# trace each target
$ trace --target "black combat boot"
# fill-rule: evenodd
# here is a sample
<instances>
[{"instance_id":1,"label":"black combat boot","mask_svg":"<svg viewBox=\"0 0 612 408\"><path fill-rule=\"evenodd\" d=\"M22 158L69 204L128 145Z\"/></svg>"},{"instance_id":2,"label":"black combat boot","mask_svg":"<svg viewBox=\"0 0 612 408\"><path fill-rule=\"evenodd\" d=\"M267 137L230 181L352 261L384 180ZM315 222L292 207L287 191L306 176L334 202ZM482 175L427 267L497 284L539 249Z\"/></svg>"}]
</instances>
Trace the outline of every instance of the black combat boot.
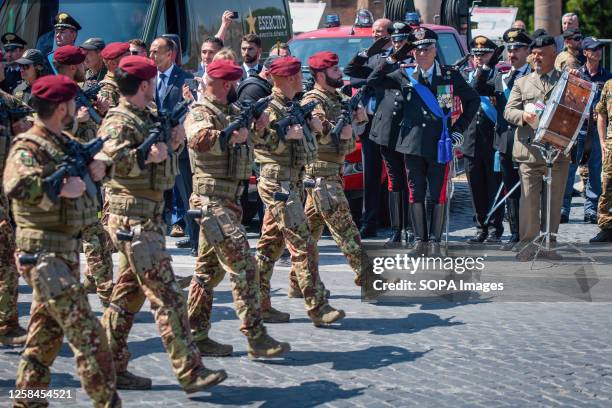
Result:
<instances>
[{"instance_id":1,"label":"black combat boot","mask_svg":"<svg viewBox=\"0 0 612 408\"><path fill-rule=\"evenodd\" d=\"M402 214L403 234L403 238L406 248L412 248L414 244L415 237L413 231L410 208L411 205L407 199L402 203Z\"/></svg>"},{"instance_id":2,"label":"black combat boot","mask_svg":"<svg viewBox=\"0 0 612 408\"><path fill-rule=\"evenodd\" d=\"M391 228L392 231L390 236L385 245L388 246L392 246L401 245L402 239L401 205L402 193L400 192L389 192L389 208Z\"/></svg>"},{"instance_id":3,"label":"black combat boot","mask_svg":"<svg viewBox=\"0 0 612 408\"><path fill-rule=\"evenodd\" d=\"M414 255L419 256L425 253L428 234L427 231L427 224L425 204L422 202L417 202L410 205L410 211L414 236Z\"/></svg>"},{"instance_id":4,"label":"black combat boot","mask_svg":"<svg viewBox=\"0 0 612 408\"><path fill-rule=\"evenodd\" d=\"M443 231L445 218L446 204L434 204L431 219L429 240L428 249L428 256L442 256L442 254L440 246L441 238Z\"/></svg>"}]
</instances>

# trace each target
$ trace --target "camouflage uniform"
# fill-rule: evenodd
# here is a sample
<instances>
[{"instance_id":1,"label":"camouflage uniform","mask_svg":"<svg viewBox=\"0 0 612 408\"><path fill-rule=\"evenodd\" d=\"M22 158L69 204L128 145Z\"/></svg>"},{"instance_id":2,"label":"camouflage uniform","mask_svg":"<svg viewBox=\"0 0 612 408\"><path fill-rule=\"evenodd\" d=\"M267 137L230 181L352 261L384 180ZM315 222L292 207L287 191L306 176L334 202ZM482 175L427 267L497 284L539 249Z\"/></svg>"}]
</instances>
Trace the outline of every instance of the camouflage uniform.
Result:
<instances>
[{"instance_id":1,"label":"camouflage uniform","mask_svg":"<svg viewBox=\"0 0 612 408\"><path fill-rule=\"evenodd\" d=\"M18 99L24 103L29 105L32 96L31 91L31 85L25 81L22 81L13 91L13 96L14 96Z\"/></svg>"},{"instance_id":2,"label":"camouflage uniform","mask_svg":"<svg viewBox=\"0 0 612 408\"><path fill-rule=\"evenodd\" d=\"M65 335L75 355L78 369L83 387L97 407L121 406L115 390L115 372L107 340L102 327L90 308L85 292L79 282L79 268L78 237L83 227L95 220L97 203L86 194L76 199L60 198L58 204L54 204L42 189L42 179L55 171L64 155L64 146L69 137L66 133L56 135L37 122L31 130L16 137L11 149L4 174L4 184L7 196L12 202L12 210L17 226L16 236L17 256L38 254L37 266L18 265L21 275L33 289L33 298L28 335L17 373L16 388L21 389L47 388L50 381L50 367L60 350ZM15 406L27 406L23 401ZM29 406L47 406L35 404Z\"/></svg>"},{"instance_id":3,"label":"camouflage uniform","mask_svg":"<svg viewBox=\"0 0 612 408\"><path fill-rule=\"evenodd\" d=\"M98 94L98 98L108 101L109 105L109 109L115 107L119 104L120 95L118 86L115 81L113 73L107 72L103 80L100 82L101 88Z\"/></svg>"},{"instance_id":4,"label":"camouflage uniform","mask_svg":"<svg viewBox=\"0 0 612 408\"><path fill-rule=\"evenodd\" d=\"M601 230L612 229L612 122L610 119L612 116L612 80L608 80L604 85L599 102L596 107L596 111L598 115L602 115L607 118L608 123L607 130L607 134L605 139L607 152L603 159L603 174L602 193L599 199L598 206L598 225Z\"/></svg>"},{"instance_id":5,"label":"camouflage uniform","mask_svg":"<svg viewBox=\"0 0 612 408\"><path fill-rule=\"evenodd\" d=\"M349 98L337 91L329 92L315 85L315 88L304 95L301 103L317 102L318 106L313 112L313 116L319 117L323 125L323 133L317 135L318 151L318 160L306 166L306 177L315 181L315 187L307 190L307 197L305 207L305 213L315 244L320 238L326 224L336 243L346 257L356 276L356 282L360 282L362 268L361 264L363 251L359 232L352 218L349 205L344 193L340 173L346 155L355 149L355 142L353 138L346 140L341 139L338 146L333 145L330 133L342 111L342 102ZM295 291L298 287L294 267L290 275L290 287Z\"/></svg>"},{"instance_id":6,"label":"camouflage uniform","mask_svg":"<svg viewBox=\"0 0 612 408\"><path fill-rule=\"evenodd\" d=\"M299 287L303 294L306 308L312 314L327 305L324 288L319 278L316 244L306 221L302 203L304 166L313 162L316 157L316 139L309 143L306 139L283 141L273 128L274 122L284 115L285 108L291 101L285 97L280 89L274 87L272 91L273 98L267 110L270 117L270 126L266 129L255 133L254 140L256 161L261 164L258 186L259 195L266 206L260 240L258 240L256 258L260 280L262 311L271 310L270 291L270 283L274 264L280 257L286 244L291 256L292 266L296 274ZM289 198L286 202L273 200L274 192L289 193Z\"/></svg>"},{"instance_id":7,"label":"camouflage uniform","mask_svg":"<svg viewBox=\"0 0 612 408\"><path fill-rule=\"evenodd\" d=\"M574 69L579 69L581 65L578 59L568 50L564 49L562 52L557 55L554 65L556 69L560 71Z\"/></svg>"},{"instance_id":8,"label":"camouflage uniform","mask_svg":"<svg viewBox=\"0 0 612 408\"><path fill-rule=\"evenodd\" d=\"M135 148L145 139L155 119L148 109L141 109L121 98L119 106L110 110L107 114L98 133L99 137L110 137L103 147L104 153L112 159L115 165L113 177L106 185L109 190L109 218L108 231L119 254L119 274L111 296L111 305L105 311L102 321L109 339L115 365L118 373L126 371L130 354L126 343L136 314L141 308L147 297L151 303L151 307L165 347L170 357L175 374L183 387L195 381L203 366L200 355L192 340L189 329L185 299L176 281L171 265L171 258L165 247L165 225L162 219L162 211L164 206L163 192L173 186L178 169L178 153L174 153L162 163L146 165L142 171L137 164ZM133 232L132 242L119 241L116 233L121 230Z\"/></svg>"},{"instance_id":9,"label":"camouflage uniform","mask_svg":"<svg viewBox=\"0 0 612 408\"><path fill-rule=\"evenodd\" d=\"M82 239L83 251L86 259L87 267L84 274L86 289L95 290L103 306L107 308L109 301L113 286L113 274L112 245L100 219L96 218L95 222L85 227L82 232ZM91 117L85 122L76 124L76 130L75 137L82 143L86 143L97 137L98 126Z\"/></svg>"},{"instance_id":10,"label":"camouflage uniform","mask_svg":"<svg viewBox=\"0 0 612 408\"><path fill-rule=\"evenodd\" d=\"M13 255L15 250L14 233L10 222L8 201L5 196L3 190L1 182L0 185L0 336L19 328L17 309L18 283L18 276ZM6 159L8 154L11 141L11 125L10 120L5 123L0 123L0 174L2 173ZM23 105L20 101L0 89L0 98L10 109L18 107Z\"/></svg>"},{"instance_id":11,"label":"camouflage uniform","mask_svg":"<svg viewBox=\"0 0 612 408\"><path fill-rule=\"evenodd\" d=\"M228 125L233 108L212 100L208 95L203 100L192 105L185 123L186 132L194 163L193 192L190 202L190 208L203 208L210 213L201 220L200 237L194 278L189 289L188 306L190 326L197 341L208 337L213 299L213 290L223 279L225 271L229 271L236 312L242 323L240 329L248 338L256 338L265 331L262 321L259 288L255 260L251 253L245 230L240 224L242 212L239 202L243 187L241 182L251 176L252 148L245 144L237 146L228 146L227 151L222 152L218 138L220 131Z\"/></svg>"}]
</instances>

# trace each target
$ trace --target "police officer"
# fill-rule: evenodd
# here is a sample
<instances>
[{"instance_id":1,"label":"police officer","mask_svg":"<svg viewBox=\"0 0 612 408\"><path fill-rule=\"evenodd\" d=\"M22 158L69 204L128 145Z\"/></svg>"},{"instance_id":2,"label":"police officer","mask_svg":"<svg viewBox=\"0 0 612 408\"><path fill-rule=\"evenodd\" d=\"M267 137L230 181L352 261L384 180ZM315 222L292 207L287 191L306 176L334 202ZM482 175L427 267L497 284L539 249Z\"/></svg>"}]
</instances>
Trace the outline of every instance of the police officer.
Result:
<instances>
[{"instance_id":1,"label":"police officer","mask_svg":"<svg viewBox=\"0 0 612 408\"><path fill-rule=\"evenodd\" d=\"M50 381L50 367L60 350L64 335L75 353L81 384L97 407L120 407L121 403L115 388L115 371L109 347L101 325L92 311L79 280L79 236L84 226L96 219L97 201L86 193L86 186L82 178L77 176L68 176L58 193L43 189L43 179L54 173L62 163L71 136L62 131L75 114L75 96L79 86L64 75L40 77L32 86L32 103L37 112L37 121L32 129L17 136L13 142L4 173L5 194L12 202L12 210L17 227L16 234L18 267L22 276L34 290L28 335L17 373L16 388L24 390L37 388L46 390ZM100 160L93 160L88 166L89 175L93 181L100 181L106 173L106 166ZM30 406L25 402L18 402L16 406Z\"/></svg>"},{"instance_id":2,"label":"police officer","mask_svg":"<svg viewBox=\"0 0 612 408\"><path fill-rule=\"evenodd\" d=\"M108 103L110 108L117 106L119 101L120 95L119 89L114 77L116 68L123 57L129 55L129 50L130 44L126 42L115 42L107 45L101 53L102 58L107 71L102 81L100 81L101 88L98 94L98 98Z\"/></svg>"},{"instance_id":3,"label":"police officer","mask_svg":"<svg viewBox=\"0 0 612 408\"><path fill-rule=\"evenodd\" d=\"M360 231L361 238L371 238L376 236L378 226L382 164L382 158L379 145L370 139L370 129L374 114L384 95L384 89L367 87L363 93L363 104L368 115L368 123L364 132L360 137L362 154L364 191L363 206L363 214ZM374 43L369 48L358 53L345 67L344 74L350 77L350 85L355 88L360 88L366 85L368 77L381 60L387 57L393 50L389 35L393 32L391 21L383 18L375 21L372 26L372 36Z\"/></svg>"},{"instance_id":4,"label":"police officer","mask_svg":"<svg viewBox=\"0 0 612 408\"><path fill-rule=\"evenodd\" d=\"M2 186L0 182L0 344L7 345L24 345L26 338L27 331L19 325L17 305L18 287L18 274L16 269L14 257L15 245L14 233L9 216L9 204L4 195ZM8 115L2 115L0 125L0 175L3 170L13 136L26 131L29 127L29 123L23 119L13 119ZM22 102L0 89L0 103L5 113L10 109L20 109L27 108Z\"/></svg>"},{"instance_id":5,"label":"police officer","mask_svg":"<svg viewBox=\"0 0 612 408\"><path fill-rule=\"evenodd\" d=\"M151 379L137 376L127 371L129 356L127 341L136 313L142 308L145 298L149 299L163 341L180 384L187 393L195 392L222 382L226 377L224 370L212 371L203 366L200 353L194 345L189 331L185 298L175 280L164 238L165 226L162 219L163 192L174 185L178 164L178 153L183 143L182 126L175 127L168 143L154 143L148 151L144 163L137 159L137 148L147 137L156 119L146 106L154 99L156 67L152 60L137 55L123 58L116 72L116 80L122 95L119 105L109 111L98 132L99 137L108 138L102 150L114 164L113 178L105 184L110 190L109 234L119 252L119 275L112 293L110 306L103 315L102 323L105 327L117 373L117 388L122 389L151 389Z\"/></svg>"},{"instance_id":6,"label":"police officer","mask_svg":"<svg viewBox=\"0 0 612 408\"><path fill-rule=\"evenodd\" d=\"M209 338L214 287L221 282L227 269L230 275L237 316L242 320L241 329L248 339L248 354L252 357L275 357L291 349L288 343L280 343L267 334L261 314L260 292L255 260L251 253L245 230L240 224L242 210L239 201L242 194L243 181L251 176L253 153L248 136L252 123L247 123L223 140L220 132L229 125L232 116L240 113L237 107L229 104L228 97L235 93L236 82L242 77L243 70L231 60L216 60L207 66L205 91L202 99L191 107L185 123L186 134L194 166L193 191L190 201L191 207L201 211L199 248L194 278L190 287L188 300L189 320L195 343L203 355L218 356L230 355L233 350L231 345L221 344ZM259 130L265 128L268 121L267 115L262 114L255 124Z\"/></svg>"},{"instance_id":7,"label":"police officer","mask_svg":"<svg viewBox=\"0 0 612 408\"><path fill-rule=\"evenodd\" d=\"M26 104L29 104L31 97L31 87L33 82L37 79L43 76L52 73L48 70L44 55L38 49L28 49L23 54L23 56L15 62L20 65L20 73L22 81L13 91L13 95Z\"/></svg>"},{"instance_id":8,"label":"police officer","mask_svg":"<svg viewBox=\"0 0 612 408\"><path fill-rule=\"evenodd\" d=\"M479 102L478 94L469 86L458 71L441 65L436 61L437 34L428 28L420 27L413 30L401 51L399 58L403 58L408 49L414 47L416 66L399 69L395 69L397 58L392 55L367 79L370 86L381 86L394 93L394 108L390 108L392 120L388 120L388 113L384 118L377 112L375 120L389 122L400 128L395 150L403 154L408 174L408 186L410 190L410 208L415 238L415 252L420 255L425 249L425 243L429 242L429 253L437 255L440 251L440 242L444 224L445 207L447 200L446 188L453 141L457 144L462 138L461 134L466 129L478 110ZM455 95L461 99L463 112L451 126L450 120ZM430 227L427 228L425 198L427 190L434 205Z\"/></svg>"},{"instance_id":9,"label":"police officer","mask_svg":"<svg viewBox=\"0 0 612 408\"><path fill-rule=\"evenodd\" d=\"M4 69L5 79L0 83L1 89L11 94L16 87L21 82L20 67L16 61L21 57L25 49L27 42L14 33L8 32L1 36L0 39L3 45L4 55L6 62Z\"/></svg>"},{"instance_id":10,"label":"police officer","mask_svg":"<svg viewBox=\"0 0 612 408\"><path fill-rule=\"evenodd\" d=\"M273 98L266 111L270 116L270 126L263 130L256 131L254 139L255 159L261 165L258 192L266 207L262 225L261 237L257 245L256 259L259 273L264 322L289 322L289 315L272 308L270 298L270 285L274 264L279 259L286 244L291 256L291 262L296 274L299 286L302 292L309 317L316 326L332 323L344 317L344 312L333 308L329 305L325 296L325 289L321 283L318 269L316 244L307 223L302 203L304 167L315 161L317 150L316 139L309 133L311 128L315 131L320 131L322 126L318 118L313 118L307 124L290 126L286 129L277 129L281 132L286 131L285 138L273 127L278 121L286 116L293 99L302 89L301 61L294 57L280 57L271 64L270 69L274 85L272 91Z\"/></svg>"},{"instance_id":11,"label":"police officer","mask_svg":"<svg viewBox=\"0 0 612 408\"><path fill-rule=\"evenodd\" d=\"M314 101L317 105L312 115L319 118L323 126L322 131L316 133L318 148L316 161L306 166L306 177L314 183L314 187L307 189L307 197L305 207L306 218L314 240L318 242L325 226L329 229L335 242L346 257L356 276L355 283L359 286L363 285L362 274L362 258L363 252L359 232L352 218L349 205L343 190L342 180L340 176L342 166L346 155L355 149L354 135L362 133L368 118L361 106L355 111L347 112L349 119L344 121L344 126L334 136L333 133L349 98L336 90L343 85L342 74L338 66L339 59L336 53L324 51L312 55L307 61L315 82L314 88L305 94L302 100L302 105ZM289 297L302 297L294 269L290 274Z\"/></svg>"},{"instance_id":12,"label":"police officer","mask_svg":"<svg viewBox=\"0 0 612 408\"><path fill-rule=\"evenodd\" d=\"M612 116L612 78L604 84L601 94L601 97L596 107L596 111L598 115L597 122L602 151L603 161L602 193L599 199L598 206L598 226L600 230L596 236L590 240L591 243L612 242L612 126L610 119Z\"/></svg>"},{"instance_id":13,"label":"police officer","mask_svg":"<svg viewBox=\"0 0 612 408\"><path fill-rule=\"evenodd\" d=\"M86 89L95 86L103 79L106 74L107 70L101 55L101 51L105 48L106 44L102 38L93 37L84 41L79 47L86 51L85 65L86 69L85 76L85 81L82 88Z\"/></svg>"},{"instance_id":14,"label":"police officer","mask_svg":"<svg viewBox=\"0 0 612 408\"><path fill-rule=\"evenodd\" d=\"M524 30L512 28L504 33L503 38L511 67L507 72L497 71L494 77L489 83L494 87L497 115L497 122L495 127L494 148L498 152L502 176L506 193L516 186L519 181L518 166L513 160L512 155L514 136L516 127L506 121L503 114L508 98L516 80L521 77L530 73L531 68L527 61L531 39ZM521 190L519 185L507 199L507 214L511 235L507 243L503 245L502 249L509 250L520 240L519 231L519 206Z\"/></svg>"},{"instance_id":15,"label":"police officer","mask_svg":"<svg viewBox=\"0 0 612 408\"><path fill-rule=\"evenodd\" d=\"M402 234L406 244L411 245L414 238L411 229L406 169L404 163L404 155L396 150L397 141L400 133L401 118L396 112L400 107L396 100L396 91L392 89L385 89L383 98L380 100L372 121L370 133L370 140L380 145L380 152L384 161L389 179L389 211L392 233L386 244L402 244ZM409 35L412 30L411 26L402 22L395 22L392 28L391 40L393 45L393 63L387 69L401 70L401 65L413 63L413 59L406 54L400 56L400 51L408 42Z\"/></svg>"},{"instance_id":16,"label":"police officer","mask_svg":"<svg viewBox=\"0 0 612 408\"><path fill-rule=\"evenodd\" d=\"M495 67L501 55L494 42L484 36L475 36L470 45L475 67L470 73L468 79L469 84L479 93L481 102L477 113L464 134L464 142L461 148L464 155L464 165L472 198L473 207L475 212L474 218L477 230L476 236L468 239L468 243L499 243L503 232L503 223L504 207L500 206L485 224L489 209L495 201L496 193L501 182L501 173L494 171L494 159L495 153L493 148L494 130L497 119L497 113L493 94L494 88L486 83L493 77Z\"/></svg>"}]
</instances>

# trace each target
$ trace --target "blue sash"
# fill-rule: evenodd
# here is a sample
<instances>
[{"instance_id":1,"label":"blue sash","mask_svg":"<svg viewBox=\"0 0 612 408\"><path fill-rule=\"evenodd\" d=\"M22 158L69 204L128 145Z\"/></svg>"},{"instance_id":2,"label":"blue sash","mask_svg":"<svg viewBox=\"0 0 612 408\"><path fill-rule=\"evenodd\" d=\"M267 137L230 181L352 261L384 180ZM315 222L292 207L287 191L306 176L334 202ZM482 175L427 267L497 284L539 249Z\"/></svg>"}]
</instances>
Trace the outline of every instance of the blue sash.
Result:
<instances>
[{"instance_id":1,"label":"blue sash","mask_svg":"<svg viewBox=\"0 0 612 408\"><path fill-rule=\"evenodd\" d=\"M438 144L438 155L437 162L443 164L448 163L453 157L452 141L449 134L448 127L448 122L452 114L452 109L446 115L440 106L437 99L433 94L429 88L421 84L415 79L413 78L414 68L406 68L405 70L412 85L421 99L427 107L434 115L442 120L442 130Z\"/></svg>"},{"instance_id":2,"label":"blue sash","mask_svg":"<svg viewBox=\"0 0 612 408\"><path fill-rule=\"evenodd\" d=\"M483 111L491 122L495 124L497 121L497 112L495 108L492 104L489 98L489 97L482 96L480 97L481 101L480 106Z\"/></svg>"},{"instance_id":3,"label":"blue sash","mask_svg":"<svg viewBox=\"0 0 612 408\"><path fill-rule=\"evenodd\" d=\"M54 53L56 51L53 51L47 55L47 57L50 67L54 73L55 74L57 75L58 73L53 63Z\"/></svg>"}]
</instances>

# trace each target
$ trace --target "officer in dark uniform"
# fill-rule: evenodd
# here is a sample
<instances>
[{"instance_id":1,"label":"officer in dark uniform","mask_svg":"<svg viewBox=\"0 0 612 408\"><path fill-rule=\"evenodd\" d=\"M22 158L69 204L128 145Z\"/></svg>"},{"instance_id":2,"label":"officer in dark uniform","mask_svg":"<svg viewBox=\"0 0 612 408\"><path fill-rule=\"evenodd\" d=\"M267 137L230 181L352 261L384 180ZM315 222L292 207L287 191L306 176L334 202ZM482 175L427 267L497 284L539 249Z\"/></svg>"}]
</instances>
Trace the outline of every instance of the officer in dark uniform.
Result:
<instances>
[{"instance_id":1,"label":"officer in dark uniform","mask_svg":"<svg viewBox=\"0 0 612 408\"><path fill-rule=\"evenodd\" d=\"M362 104L366 109L369 120L364 133L360 136L363 166L364 187L363 214L360 231L361 238L367 238L376 237L379 217L380 189L381 184L382 160L379 144L372 141L369 137L374 114L384 96L384 89L378 88L366 87L363 96ZM360 88L366 85L368 77L380 63L381 59L385 59L393 50L389 35L393 32L391 21L387 19L378 19L373 25L372 30L374 43L371 47L356 54L354 58L347 64L344 70L344 74L350 77L350 85L355 88Z\"/></svg>"},{"instance_id":2,"label":"officer in dark uniform","mask_svg":"<svg viewBox=\"0 0 612 408\"><path fill-rule=\"evenodd\" d=\"M76 20L66 12L60 12L55 16L54 33L55 48L67 45L75 45L78 32L82 28ZM47 60L51 68L55 72L53 64L53 59L54 51L52 51L47 54Z\"/></svg>"},{"instance_id":3,"label":"officer in dark uniform","mask_svg":"<svg viewBox=\"0 0 612 408\"><path fill-rule=\"evenodd\" d=\"M489 82L494 88L497 116L493 146L498 153L505 193L509 192L519 181L518 167L512 158L512 152L516 127L506 121L503 114L511 90L516 80L522 76L529 74L532 70L527 62L529 51L528 47L531 42L529 35L522 29L512 28L503 33L503 39L508 55L508 62L512 65L509 70L497 71L494 76ZM518 186L508 198L506 203L511 235L507 243L501 248L509 250L520 240L519 231L519 205L521 190Z\"/></svg>"},{"instance_id":4,"label":"officer in dark uniform","mask_svg":"<svg viewBox=\"0 0 612 408\"><path fill-rule=\"evenodd\" d=\"M374 114L370 131L370 140L380 146L380 151L386 167L390 183L389 200L389 205L392 234L387 242L389 244L401 244L403 234L406 244L411 245L414 237L410 221L407 179L404 161L404 154L395 150L400 131L401 116L396 114L399 104L396 100L396 89L385 89L383 95ZM404 47L408 42L409 35L412 30L410 26L402 22L395 22L393 26L391 38L393 45L393 62L389 64L385 62L389 56L378 63L387 66L389 72L401 69L401 65L413 63L413 59L407 55L408 48ZM376 69L370 76L367 83L371 85L370 81Z\"/></svg>"},{"instance_id":5,"label":"officer in dark uniform","mask_svg":"<svg viewBox=\"0 0 612 408\"><path fill-rule=\"evenodd\" d=\"M15 62L20 65L20 73L22 81L13 91L13 95L29 106L31 97L31 87L33 82L40 77L50 74L51 72L46 65L45 58L42 52L36 49L28 49L23 54L23 56Z\"/></svg>"},{"instance_id":6,"label":"officer in dark uniform","mask_svg":"<svg viewBox=\"0 0 612 408\"><path fill-rule=\"evenodd\" d=\"M500 206L485 224L487 214L494 201L502 179L500 172L494 171L494 163L495 153L493 147L494 131L497 120L497 112L495 108L494 89L488 82L494 75L495 66L499 60L499 49L494 61L492 58L497 48L496 44L485 36L476 36L469 44L473 55L475 68L468 74L468 82L480 96L480 106L475 116L464 135L464 142L461 149L464 155L464 166L470 188L475 215L474 219L477 230L476 236L468 239L468 243L500 243L503 230L503 223L504 207Z\"/></svg>"},{"instance_id":7,"label":"officer in dark uniform","mask_svg":"<svg viewBox=\"0 0 612 408\"><path fill-rule=\"evenodd\" d=\"M27 44L28 43L12 32L7 32L0 37L0 39L3 45L4 55L6 61L4 71L5 79L0 83L0 88L8 93L12 93L15 88L21 81L19 66L16 62L22 55Z\"/></svg>"},{"instance_id":8,"label":"officer in dark uniform","mask_svg":"<svg viewBox=\"0 0 612 408\"><path fill-rule=\"evenodd\" d=\"M375 116L373 128L382 122L388 122L389 126L400 127L395 150L406 155L404 159L407 168L410 199L410 210L415 237L415 250L418 255L425 250L425 242L429 241L429 252L435 255L440 253L440 245L447 199L446 187L449 169L449 162L452 158L452 144L458 144L462 138L461 134L466 129L479 108L479 95L469 86L459 72L449 67L441 66L436 60L437 33L429 29L420 27L412 31L404 48L413 46L416 65L395 70L396 59L392 55L368 78L368 85L385 87L387 93L392 92L394 96L394 103L383 111L382 104ZM429 190L431 200L434 204L431 223L428 234L425 205L426 192ZM450 125L455 95L461 99L463 111L454 124Z\"/></svg>"}]
</instances>

